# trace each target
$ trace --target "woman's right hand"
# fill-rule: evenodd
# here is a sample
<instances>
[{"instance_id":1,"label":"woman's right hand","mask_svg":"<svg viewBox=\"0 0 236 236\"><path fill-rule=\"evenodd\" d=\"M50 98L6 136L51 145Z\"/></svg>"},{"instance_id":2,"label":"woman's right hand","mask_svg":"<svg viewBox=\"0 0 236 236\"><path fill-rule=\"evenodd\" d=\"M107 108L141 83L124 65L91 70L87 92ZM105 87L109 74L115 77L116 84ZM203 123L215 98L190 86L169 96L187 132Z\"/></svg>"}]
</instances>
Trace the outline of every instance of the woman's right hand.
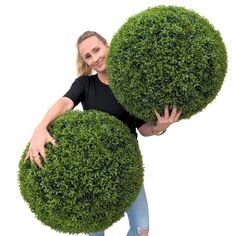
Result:
<instances>
[{"instance_id":1,"label":"woman's right hand","mask_svg":"<svg viewBox=\"0 0 236 236\"><path fill-rule=\"evenodd\" d=\"M29 149L25 158L25 160L26 160L30 159L31 161L36 163L40 168L42 167L41 158L42 157L45 161L46 159L46 155L44 147L47 143L52 143L50 144L56 145L56 143L55 139L51 136L47 130L47 125L49 124L59 116L63 113L72 110L74 106L74 104L72 100L66 97L62 97L48 110L40 124L36 127L33 133L29 147Z\"/></svg>"},{"instance_id":2,"label":"woman's right hand","mask_svg":"<svg viewBox=\"0 0 236 236\"><path fill-rule=\"evenodd\" d=\"M49 133L45 127L37 126L39 127L36 127L33 133L28 151L26 156L25 159L26 160L30 159L32 163L33 162L34 162L41 168L42 168L41 157L45 160L46 160L46 154L44 146L48 143L50 143L54 145L56 145L56 141L55 140Z\"/></svg>"}]
</instances>

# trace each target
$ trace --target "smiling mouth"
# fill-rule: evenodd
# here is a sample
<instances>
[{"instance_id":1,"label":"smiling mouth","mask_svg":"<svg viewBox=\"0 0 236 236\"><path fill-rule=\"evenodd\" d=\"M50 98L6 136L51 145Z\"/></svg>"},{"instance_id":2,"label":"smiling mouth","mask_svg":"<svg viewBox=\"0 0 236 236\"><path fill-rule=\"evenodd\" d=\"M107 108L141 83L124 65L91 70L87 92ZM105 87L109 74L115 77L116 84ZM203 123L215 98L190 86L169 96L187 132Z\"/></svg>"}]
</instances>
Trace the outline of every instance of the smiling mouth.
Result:
<instances>
[{"instance_id":1,"label":"smiling mouth","mask_svg":"<svg viewBox=\"0 0 236 236\"><path fill-rule=\"evenodd\" d=\"M103 63L103 61L101 61L96 65L100 67Z\"/></svg>"}]
</instances>

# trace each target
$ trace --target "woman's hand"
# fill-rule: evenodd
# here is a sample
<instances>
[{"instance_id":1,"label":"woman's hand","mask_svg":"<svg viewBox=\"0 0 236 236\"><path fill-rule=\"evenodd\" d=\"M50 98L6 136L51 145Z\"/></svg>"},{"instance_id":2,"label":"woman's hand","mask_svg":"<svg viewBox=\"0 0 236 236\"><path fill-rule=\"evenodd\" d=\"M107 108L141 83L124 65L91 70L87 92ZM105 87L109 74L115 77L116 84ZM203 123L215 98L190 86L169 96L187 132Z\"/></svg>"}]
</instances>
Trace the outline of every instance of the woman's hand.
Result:
<instances>
[{"instance_id":1,"label":"woman's hand","mask_svg":"<svg viewBox=\"0 0 236 236\"><path fill-rule=\"evenodd\" d=\"M181 114L181 111L177 111L177 108L175 107L174 106L172 110L170 115L169 112L169 107L165 105L164 114L162 117L156 110L155 112L157 119L157 121L155 125L152 124L154 123L149 122L145 123L140 127L138 129L141 135L146 136L144 137L155 135L159 135L163 134L166 130L172 123L177 122Z\"/></svg>"},{"instance_id":2,"label":"woman's hand","mask_svg":"<svg viewBox=\"0 0 236 236\"><path fill-rule=\"evenodd\" d=\"M55 145L56 143L55 139L51 136L45 127L42 127L38 126L34 131L30 144L29 149L25 158L25 160L26 160L30 159L31 161L36 163L41 169L42 165L41 160L40 158L42 157L45 161L46 159L46 153L44 147L47 143L51 143L51 144Z\"/></svg>"},{"instance_id":3,"label":"woman's hand","mask_svg":"<svg viewBox=\"0 0 236 236\"><path fill-rule=\"evenodd\" d=\"M25 160L29 159L33 162L35 162L40 168L42 167L41 160L41 156L45 161L46 159L46 155L44 147L47 143L52 143L54 146L56 143L55 139L49 134L47 130L47 126L58 117L65 112L72 110L74 106L74 104L72 100L66 97L62 97L52 106L50 108L45 115L43 119L40 123L35 129L32 136L30 144L29 149L25 158Z\"/></svg>"},{"instance_id":4,"label":"woman's hand","mask_svg":"<svg viewBox=\"0 0 236 236\"><path fill-rule=\"evenodd\" d=\"M169 108L166 104L164 111L164 115L162 117L156 110L155 112L157 119L157 121L155 125L154 125L152 130L154 135L159 135L165 132L168 127L175 122L177 122L181 114L181 111L178 111L176 107L174 106L171 112L171 114L169 114Z\"/></svg>"}]
</instances>

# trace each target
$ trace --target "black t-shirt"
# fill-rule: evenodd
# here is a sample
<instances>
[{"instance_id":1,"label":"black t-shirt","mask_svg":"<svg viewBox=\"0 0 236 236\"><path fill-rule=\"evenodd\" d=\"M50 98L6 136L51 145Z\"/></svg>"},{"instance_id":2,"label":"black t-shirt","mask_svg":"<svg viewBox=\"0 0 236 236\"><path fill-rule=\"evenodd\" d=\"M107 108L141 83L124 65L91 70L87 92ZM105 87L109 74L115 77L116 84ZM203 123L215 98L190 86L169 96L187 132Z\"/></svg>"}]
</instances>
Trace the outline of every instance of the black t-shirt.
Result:
<instances>
[{"instance_id":1,"label":"black t-shirt","mask_svg":"<svg viewBox=\"0 0 236 236\"><path fill-rule=\"evenodd\" d=\"M117 101L108 85L101 82L96 74L91 76L83 76L75 80L71 86L70 90L63 96L70 98L73 102L75 107L81 102L84 110L88 110L93 109L100 111L106 112L114 116L126 124L130 129L133 134L137 137L136 128L138 128L145 123L145 122L132 116L126 111L122 107Z\"/></svg>"}]
</instances>

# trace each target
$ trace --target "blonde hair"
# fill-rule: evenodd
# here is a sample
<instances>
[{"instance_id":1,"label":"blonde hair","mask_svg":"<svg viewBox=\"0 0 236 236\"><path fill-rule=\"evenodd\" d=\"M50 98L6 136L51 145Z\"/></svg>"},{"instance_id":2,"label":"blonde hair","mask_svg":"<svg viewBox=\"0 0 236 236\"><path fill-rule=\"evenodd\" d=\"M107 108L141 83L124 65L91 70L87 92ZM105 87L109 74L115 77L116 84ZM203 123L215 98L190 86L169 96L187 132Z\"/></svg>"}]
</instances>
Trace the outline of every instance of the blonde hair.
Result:
<instances>
[{"instance_id":1,"label":"blonde hair","mask_svg":"<svg viewBox=\"0 0 236 236\"><path fill-rule=\"evenodd\" d=\"M77 72L78 76L86 75L90 75L92 74L92 70L87 64L82 57L79 50L79 45L86 39L90 37L95 36L105 44L107 44L107 43L106 39L96 32L94 31L86 31L79 37L76 44L77 48L77 57L76 62Z\"/></svg>"}]
</instances>

